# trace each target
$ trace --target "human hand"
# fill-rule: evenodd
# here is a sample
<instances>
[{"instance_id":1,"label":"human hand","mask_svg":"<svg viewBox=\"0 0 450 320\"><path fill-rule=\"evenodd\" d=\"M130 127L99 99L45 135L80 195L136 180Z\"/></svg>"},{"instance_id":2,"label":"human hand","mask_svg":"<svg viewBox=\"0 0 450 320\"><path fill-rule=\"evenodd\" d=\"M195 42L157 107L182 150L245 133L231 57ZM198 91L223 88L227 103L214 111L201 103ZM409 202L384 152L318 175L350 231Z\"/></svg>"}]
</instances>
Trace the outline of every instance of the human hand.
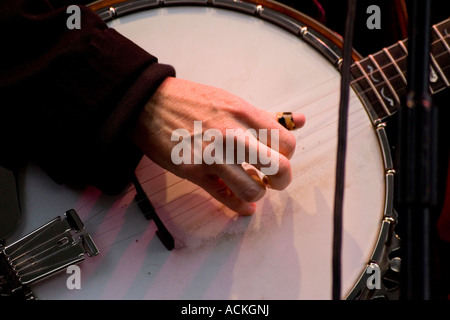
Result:
<instances>
[{"instance_id":1,"label":"human hand","mask_svg":"<svg viewBox=\"0 0 450 320\"><path fill-rule=\"evenodd\" d=\"M243 100L221 89L175 78L167 78L148 102L139 117L133 136L133 141L145 154L157 164L182 178L187 179L203 188L216 199L237 213L247 215L254 213L256 208L255 202L263 197L268 187L281 191L288 186L292 178L289 160L295 151L296 141L294 135L278 123L276 115L256 108ZM229 141L223 138L221 142L214 140L226 136L231 130L236 134L232 137L237 146L233 148L234 153L232 157L226 152ZM240 128L244 133L251 129L258 133L265 129L278 135L267 134L267 139L258 139L252 135L238 134ZM301 114L293 114L296 128L303 127L306 118ZM267 156L271 161L271 167L276 160L276 168L262 178L258 171L267 171ZM205 154L213 156L215 160L224 160L211 162L197 157ZM216 148L213 153L207 153L213 143L224 148ZM235 153L242 145L246 153L240 156ZM173 160L180 160L180 146L183 152L181 159L187 160L180 163ZM256 157L256 161L251 161L253 155L265 155L266 157ZM242 160L252 165L243 167ZM211 136L212 132L215 139L205 138Z\"/></svg>"}]
</instances>

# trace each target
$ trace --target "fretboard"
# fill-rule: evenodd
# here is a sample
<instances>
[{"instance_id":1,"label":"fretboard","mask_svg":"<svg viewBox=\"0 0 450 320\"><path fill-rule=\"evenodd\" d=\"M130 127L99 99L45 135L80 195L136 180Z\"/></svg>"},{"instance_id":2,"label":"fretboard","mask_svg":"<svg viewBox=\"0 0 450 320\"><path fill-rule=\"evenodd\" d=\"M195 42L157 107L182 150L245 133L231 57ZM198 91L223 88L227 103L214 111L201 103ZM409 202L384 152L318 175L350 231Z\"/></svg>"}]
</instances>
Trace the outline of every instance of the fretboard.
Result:
<instances>
[{"instance_id":1,"label":"fretboard","mask_svg":"<svg viewBox=\"0 0 450 320\"><path fill-rule=\"evenodd\" d=\"M407 81L406 74L407 70L408 40L406 39L354 63L351 67L351 71L354 78L352 82L352 86L358 93L363 95L372 106L378 118L382 120L396 112L399 108L401 103L401 98L406 94L407 88ZM450 18L438 24L433 26L431 35L430 54L430 73L429 84L431 93L435 93L449 87L450 71Z\"/></svg>"}]
</instances>

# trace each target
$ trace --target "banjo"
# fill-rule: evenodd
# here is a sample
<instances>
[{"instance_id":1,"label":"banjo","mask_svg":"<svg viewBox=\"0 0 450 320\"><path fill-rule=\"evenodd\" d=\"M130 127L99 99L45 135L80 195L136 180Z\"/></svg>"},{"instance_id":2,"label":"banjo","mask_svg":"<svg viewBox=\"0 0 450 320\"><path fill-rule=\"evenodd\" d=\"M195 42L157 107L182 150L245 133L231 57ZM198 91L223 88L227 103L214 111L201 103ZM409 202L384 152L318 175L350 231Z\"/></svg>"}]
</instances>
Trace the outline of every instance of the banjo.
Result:
<instances>
[{"instance_id":1,"label":"banjo","mask_svg":"<svg viewBox=\"0 0 450 320\"><path fill-rule=\"evenodd\" d=\"M26 298L51 299L297 299L331 299L331 270L333 205L340 76L340 40L329 30L305 15L272 1L188 0L133 0L129 1L98 1L91 6L110 26L159 58L160 62L176 66L178 77L222 88L244 99L259 108L274 112L281 110L305 113L307 124L296 132L297 148L292 159L293 181L282 193L270 189L258 205L257 213L248 217L240 217L224 207L195 185L164 170L145 157L135 171L139 186L151 202L162 224L174 238L173 248L167 249L157 236L160 226L144 216L133 185L118 196L107 196L92 188L76 190L56 184L32 163L21 172L18 180L23 220L2 249L2 259L15 271L16 290L23 290ZM398 284L398 269L395 264L399 242L394 229L398 219L393 208L393 180L395 174L383 121L397 111L407 86L405 78L407 49L406 39L361 60L356 54L351 70L353 77L349 108L348 147L345 193L342 258L342 298L367 299L389 294ZM450 19L433 27L432 62L430 80L431 92L437 92L449 86L450 67L449 42ZM368 280L374 270L381 270L381 289L370 290ZM78 262L78 287L70 285L74 275L68 268Z\"/></svg>"}]
</instances>

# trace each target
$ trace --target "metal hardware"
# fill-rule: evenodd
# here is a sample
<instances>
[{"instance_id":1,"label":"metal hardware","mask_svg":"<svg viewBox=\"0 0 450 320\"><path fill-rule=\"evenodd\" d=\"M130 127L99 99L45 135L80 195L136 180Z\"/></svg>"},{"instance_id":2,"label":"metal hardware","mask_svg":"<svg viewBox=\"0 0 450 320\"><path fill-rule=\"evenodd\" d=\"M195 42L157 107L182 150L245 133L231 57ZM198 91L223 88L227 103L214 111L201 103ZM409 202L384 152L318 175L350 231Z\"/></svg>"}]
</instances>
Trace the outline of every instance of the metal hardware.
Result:
<instances>
[{"instance_id":1,"label":"metal hardware","mask_svg":"<svg viewBox=\"0 0 450 320\"><path fill-rule=\"evenodd\" d=\"M0 296L21 296L27 299L32 299L33 295L27 286L45 278L73 264L79 263L85 259L85 255L90 256L96 256L99 252L97 248L89 234L82 234L84 226L81 220L75 210L70 210L65 213L65 218L58 217L13 243L0 249Z\"/></svg>"},{"instance_id":2,"label":"metal hardware","mask_svg":"<svg viewBox=\"0 0 450 320\"><path fill-rule=\"evenodd\" d=\"M366 268L358 282L355 286L351 293L347 298L349 300L373 300L377 299L390 300L398 300L400 296L400 267L401 261L399 256L400 244L400 238L395 234L396 218L396 214L394 211L394 217L385 217L382 222L381 233L378 243ZM381 273L380 277L381 285L379 289L375 288L369 288L367 284L370 274L370 270L373 266L377 266Z\"/></svg>"}]
</instances>

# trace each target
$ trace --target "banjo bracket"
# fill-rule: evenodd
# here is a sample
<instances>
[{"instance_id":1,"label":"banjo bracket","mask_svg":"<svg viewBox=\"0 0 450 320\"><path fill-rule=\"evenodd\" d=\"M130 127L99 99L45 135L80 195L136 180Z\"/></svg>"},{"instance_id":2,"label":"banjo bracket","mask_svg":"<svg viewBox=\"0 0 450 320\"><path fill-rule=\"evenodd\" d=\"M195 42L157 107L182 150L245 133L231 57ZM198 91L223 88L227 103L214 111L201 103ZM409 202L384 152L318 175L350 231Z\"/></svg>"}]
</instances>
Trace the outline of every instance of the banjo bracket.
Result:
<instances>
[{"instance_id":1,"label":"banjo bracket","mask_svg":"<svg viewBox=\"0 0 450 320\"><path fill-rule=\"evenodd\" d=\"M84 225L75 210L71 209L66 212L63 218L59 216L15 242L7 246L0 247L0 297L16 297L31 300L36 299L28 286L53 274L69 266L83 261L86 255L90 257L98 254L99 252L90 235L84 232Z\"/></svg>"}]
</instances>

